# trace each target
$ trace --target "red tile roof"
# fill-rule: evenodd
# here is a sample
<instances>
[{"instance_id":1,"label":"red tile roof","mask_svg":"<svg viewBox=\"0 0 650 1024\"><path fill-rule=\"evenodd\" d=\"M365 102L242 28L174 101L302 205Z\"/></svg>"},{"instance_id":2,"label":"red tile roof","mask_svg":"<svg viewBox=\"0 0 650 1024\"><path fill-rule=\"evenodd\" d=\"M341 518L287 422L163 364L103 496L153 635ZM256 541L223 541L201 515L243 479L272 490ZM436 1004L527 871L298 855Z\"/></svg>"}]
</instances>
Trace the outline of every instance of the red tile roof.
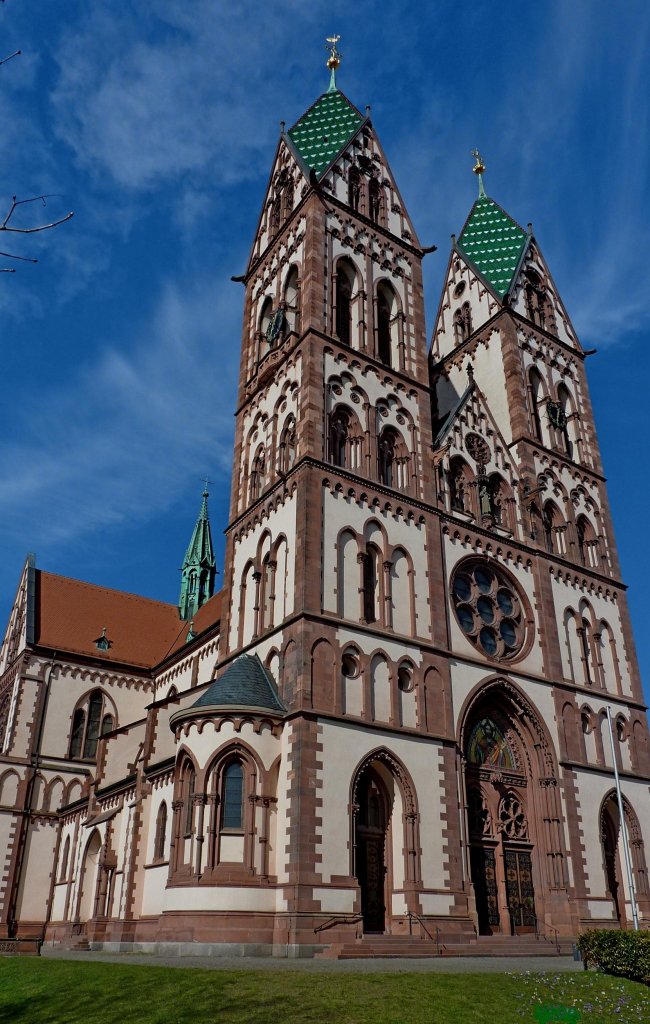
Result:
<instances>
[{"instance_id":1,"label":"red tile roof","mask_svg":"<svg viewBox=\"0 0 650 1024\"><path fill-rule=\"evenodd\" d=\"M36 570L35 643L41 646L141 668L151 669L185 643L189 624L179 618L178 608L174 605ZM217 623L220 617L221 594L217 593L199 610L194 621L194 631L199 634ZM111 647L105 651L97 648L96 640L100 638L104 627Z\"/></svg>"}]
</instances>

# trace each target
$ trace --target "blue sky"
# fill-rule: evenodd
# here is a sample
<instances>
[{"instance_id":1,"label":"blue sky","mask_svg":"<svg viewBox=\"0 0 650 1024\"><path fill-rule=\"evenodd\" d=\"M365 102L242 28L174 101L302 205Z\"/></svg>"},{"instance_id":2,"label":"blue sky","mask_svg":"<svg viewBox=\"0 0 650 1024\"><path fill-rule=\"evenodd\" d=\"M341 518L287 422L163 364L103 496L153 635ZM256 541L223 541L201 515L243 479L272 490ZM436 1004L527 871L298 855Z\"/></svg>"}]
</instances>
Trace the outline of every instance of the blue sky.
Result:
<instances>
[{"instance_id":1,"label":"blue sky","mask_svg":"<svg viewBox=\"0 0 650 1024\"><path fill-rule=\"evenodd\" d=\"M4 372L0 380L0 614L7 616L26 551L34 550L41 568L176 602L180 564L200 503L201 477L210 476L212 528L219 551L227 514L231 449L243 290L229 278L244 269L282 119L291 125L326 86L324 36L339 31L343 58L338 84L362 110L367 103L422 243L440 248L425 260L428 324L430 333L452 232L459 232L476 192L470 150L478 145L487 163L486 190L524 225L530 221L584 346L599 348L589 363L590 384L642 669L650 668L650 639L642 635L647 609L646 479L638 474L648 422L646 386L650 365L648 120L650 7L639 0L614 5L600 0L541 0L537 4L474 2L222 2L215 0L8 1L0 6L1 57L20 47L22 56L0 67L1 200L57 192L45 211L25 209L23 218L76 211L73 221L51 232L15 241L14 251L40 259L0 278Z\"/></svg>"}]
</instances>

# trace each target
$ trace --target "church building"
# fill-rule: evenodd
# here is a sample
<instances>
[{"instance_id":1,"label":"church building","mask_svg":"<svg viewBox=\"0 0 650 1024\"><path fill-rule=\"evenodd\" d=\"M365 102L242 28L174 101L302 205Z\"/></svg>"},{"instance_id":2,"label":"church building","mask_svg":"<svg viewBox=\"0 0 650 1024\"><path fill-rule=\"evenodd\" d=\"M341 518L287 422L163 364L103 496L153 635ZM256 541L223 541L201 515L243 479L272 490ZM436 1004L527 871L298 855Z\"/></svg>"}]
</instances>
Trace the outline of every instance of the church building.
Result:
<instances>
[{"instance_id":1,"label":"church building","mask_svg":"<svg viewBox=\"0 0 650 1024\"><path fill-rule=\"evenodd\" d=\"M0 654L0 943L32 938L86 948L263 953L276 956L347 955L352 951L485 951L491 944L563 942L589 927L630 927L636 905L642 927L650 927L650 896L645 840L650 841L650 751L646 714L585 372L585 355L537 240L484 191L482 158L475 153L478 196L452 245L429 345L425 330L422 261L426 257L369 113L358 110L335 84L339 57L332 43L329 87L278 141L243 284L243 323L231 495L222 588L217 594L206 490L186 555L178 606L55 575L26 560ZM623 795L617 803L613 767L618 767Z\"/></svg>"}]
</instances>

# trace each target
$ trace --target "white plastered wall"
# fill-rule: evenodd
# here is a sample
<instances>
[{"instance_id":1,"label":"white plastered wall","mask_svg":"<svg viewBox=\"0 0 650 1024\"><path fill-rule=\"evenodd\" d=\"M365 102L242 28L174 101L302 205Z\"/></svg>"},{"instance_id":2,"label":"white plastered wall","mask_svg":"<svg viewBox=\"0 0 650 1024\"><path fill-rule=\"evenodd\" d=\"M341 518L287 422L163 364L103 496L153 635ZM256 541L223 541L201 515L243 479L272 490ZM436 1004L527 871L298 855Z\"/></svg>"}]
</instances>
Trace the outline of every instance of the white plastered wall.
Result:
<instances>
[{"instance_id":1,"label":"white plastered wall","mask_svg":"<svg viewBox=\"0 0 650 1024\"><path fill-rule=\"evenodd\" d=\"M445 889L450 881L444 866L446 858L445 841L442 835L443 797L438 743L429 740L366 729L361 726L323 721L321 725L322 763L326 766L321 775L322 786L318 793L322 800L321 815L324 824L316 829L322 858L321 867L324 882L329 883L333 875L348 876L351 872L351 850L350 795L352 782L356 769L367 754L378 748L386 749L401 761L412 778L420 813L420 844L422 851L422 881L425 889ZM394 889L401 889L404 881L404 834L400 799L396 799L392 817L392 861ZM336 889L335 884L329 892L326 909L336 906L342 912L352 912L354 894L352 890ZM404 913L404 897L396 892L392 907L392 913Z\"/></svg>"},{"instance_id":2,"label":"white plastered wall","mask_svg":"<svg viewBox=\"0 0 650 1024\"><path fill-rule=\"evenodd\" d=\"M413 580L415 613L415 635L431 637L428 597L428 553L426 547L426 533L424 524L392 511L388 512L380 507L370 508L364 503L337 491L333 493L327 488L323 488L323 582L322 601L324 611L336 614L338 606L337 589L338 585L337 574L338 563L337 542L340 532L348 526L362 538L364 529L370 520L378 521L386 531L389 548L402 547L410 556L414 566ZM384 551L383 558L389 558L389 551Z\"/></svg>"},{"instance_id":3,"label":"white plastered wall","mask_svg":"<svg viewBox=\"0 0 650 1024\"><path fill-rule=\"evenodd\" d=\"M231 650L238 646L240 585L246 563L256 558L260 539L265 532L269 530L272 544L282 535L286 537L288 552L286 563L286 579L284 585L286 596L285 614L290 615L293 610L293 602L295 582L296 520L296 496L292 495L285 498L282 504L270 510L263 520L233 543L233 581L229 646ZM252 604L247 595L243 632L244 644L253 638ZM282 583L276 573L276 590Z\"/></svg>"}]
</instances>

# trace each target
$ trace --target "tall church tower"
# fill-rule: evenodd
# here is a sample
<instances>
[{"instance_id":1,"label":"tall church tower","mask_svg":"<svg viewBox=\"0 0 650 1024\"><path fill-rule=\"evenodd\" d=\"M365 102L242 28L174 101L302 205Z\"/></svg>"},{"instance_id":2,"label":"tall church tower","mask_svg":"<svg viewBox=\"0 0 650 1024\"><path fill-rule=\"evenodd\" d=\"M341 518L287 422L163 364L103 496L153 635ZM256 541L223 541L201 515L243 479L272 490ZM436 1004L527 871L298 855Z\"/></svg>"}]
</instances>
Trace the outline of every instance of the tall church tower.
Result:
<instances>
[{"instance_id":1,"label":"tall church tower","mask_svg":"<svg viewBox=\"0 0 650 1024\"><path fill-rule=\"evenodd\" d=\"M280 751L272 768L250 764L277 835L266 840L276 891L274 941L305 948L362 932L408 934L419 919L461 940L480 934L575 933L582 923L624 918L629 900L620 872L620 850L603 718L611 702L617 722L620 767L629 776L629 827L637 834L643 775L649 770L645 718L579 342L534 237L485 194L478 155L479 196L452 251L427 360L420 244L373 126L335 85L339 56L332 43L330 86L289 130L282 129L247 269L230 517L226 545L219 670L225 695L235 673L262 671L275 682L282 711L269 725ZM593 852L608 833L606 894L597 902ZM643 845L637 848L638 891L648 901ZM591 831L585 853L580 832ZM209 697L218 703L219 679Z\"/></svg>"}]
</instances>

